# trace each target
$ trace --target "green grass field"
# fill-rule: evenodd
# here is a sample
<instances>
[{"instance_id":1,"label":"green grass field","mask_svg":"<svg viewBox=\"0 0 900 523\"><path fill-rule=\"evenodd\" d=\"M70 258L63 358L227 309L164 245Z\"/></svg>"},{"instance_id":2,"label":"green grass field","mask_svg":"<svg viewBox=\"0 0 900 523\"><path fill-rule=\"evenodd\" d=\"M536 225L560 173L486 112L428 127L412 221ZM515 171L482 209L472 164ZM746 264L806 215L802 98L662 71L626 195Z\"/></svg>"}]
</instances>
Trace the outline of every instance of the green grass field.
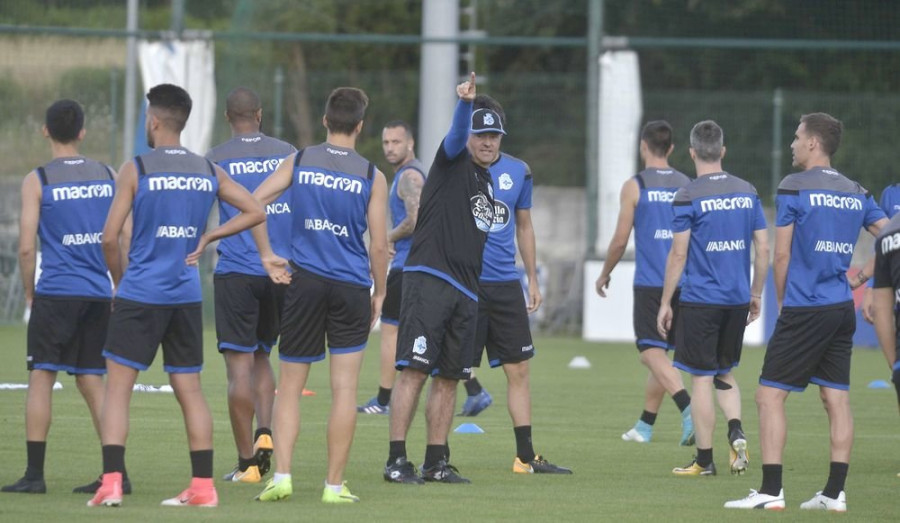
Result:
<instances>
[{"instance_id":1,"label":"green grass field","mask_svg":"<svg viewBox=\"0 0 900 523\"><path fill-rule=\"evenodd\" d=\"M823 488L828 469L828 425L815 388L792 396L788 403L789 431L784 477L788 508L783 514L725 511L721 504L759 487L758 426L753 396L764 350L748 347L736 376L744 389L744 428L751 441L751 470L742 478L728 475L725 423L720 417L715 438L715 458L722 475L710 478L675 478L670 469L690 462L693 450L677 446L681 427L673 401L665 400L651 444L626 443L619 439L641 413L645 373L631 344L590 344L576 339L538 338L532 376L535 449L556 463L574 468L574 476L518 476L510 471L516 447L505 404L505 379L501 370L482 369L479 378L494 396L494 405L475 418L456 419L453 425L472 420L485 430L485 434L451 434L453 461L473 485L402 486L385 483L380 477L387 453L387 417L360 415L346 480L362 503L348 506L324 506L320 501L326 466L324 434L329 400L327 364L315 364L308 386L319 394L301 401L302 425L293 465L294 495L286 501L264 504L252 500L262 486L217 482L221 505L216 509L183 509L159 507L160 500L177 494L188 482L190 470L181 414L172 394L135 393L126 459L135 490L118 510L85 508L86 496L71 494L71 488L95 478L101 468L99 445L72 377L60 375L64 389L54 393L54 421L49 439L46 472L48 495L0 495L0 521L194 521L216 518L240 521L324 520L329 519L392 521L434 520L641 521L657 517L670 521L756 521L766 517L784 521L821 520L823 513L801 513L798 505ZM900 465L895 449L900 440L894 391L867 389L870 380L889 378L881 352L860 349L854 354L852 402L856 418L856 440L847 487L850 519L864 521L896 521ZM224 364L213 348L214 334L208 331L204 386L215 420L215 474L218 479L236 460L226 409ZM2 485L17 480L24 469L24 391L0 391ZM23 327L0 327L0 382L26 382ZM373 337L363 371L359 400L367 400L377 387L377 336ZM424 451L424 415L418 414L407 442L411 459L420 465ZM138 382L160 386L166 379L159 361ZM593 368L571 371L566 364L576 355L587 356Z\"/></svg>"}]
</instances>

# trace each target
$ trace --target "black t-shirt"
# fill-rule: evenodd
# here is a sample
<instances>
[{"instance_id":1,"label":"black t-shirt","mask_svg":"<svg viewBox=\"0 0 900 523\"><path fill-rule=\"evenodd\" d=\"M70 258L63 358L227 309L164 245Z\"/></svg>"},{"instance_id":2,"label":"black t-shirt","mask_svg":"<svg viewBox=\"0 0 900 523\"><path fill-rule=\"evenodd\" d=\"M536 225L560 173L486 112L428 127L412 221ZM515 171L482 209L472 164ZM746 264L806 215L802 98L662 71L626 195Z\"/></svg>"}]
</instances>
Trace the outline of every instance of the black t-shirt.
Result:
<instances>
[{"instance_id":1,"label":"black t-shirt","mask_svg":"<svg viewBox=\"0 0 900 523\"><path fill-rule=\"evenodd\" d=\"M477 301L478 280L481 272L484 247L493 218L494 203L491 176L487 169L476 165L465 148L453 158L448 158L442 142L436 155L421 194L417 223L404 272L419 271L428 273L445 280L473 299Z\"/></svg>"},{"instance_id":2,"label":"black t-shirt","mask_svg":"<svg viewBox=\"0 0 900 523\"><path fill-rule=\"evenodd\" d=\"M876 253L873 288L890 288L894 290L895 296L895 316L898 329L898 336L900 336L900 317L897 313L896 299L900 296L900 214L896 214L882 230L875 244Z\"/></svg>"}]
</instances>

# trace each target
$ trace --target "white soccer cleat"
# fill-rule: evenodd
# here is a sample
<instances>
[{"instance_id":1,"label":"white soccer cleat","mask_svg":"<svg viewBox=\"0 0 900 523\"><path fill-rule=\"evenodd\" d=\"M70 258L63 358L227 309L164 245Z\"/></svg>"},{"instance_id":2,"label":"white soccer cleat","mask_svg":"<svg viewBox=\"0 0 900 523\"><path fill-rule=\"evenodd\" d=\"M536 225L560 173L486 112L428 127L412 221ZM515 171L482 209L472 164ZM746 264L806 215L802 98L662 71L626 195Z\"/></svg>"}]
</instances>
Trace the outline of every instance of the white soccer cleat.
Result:
<instances>
[{"instance_id":1,"label":"white soccer cleat","mask_svg":"<svg viewBox=\"0 0 900 523\"><path fill-rule=\"evenodd\" d=\"M780 511L785 509L784 492L782 488L778 496L767 495L751 489L750 493L747 497L737 500L729 501L724 504L724 508L745 509L754 509L773 510Z\"/></svg>"},{"instance_id":2,"label":"white soccer cleat","mask_svg":"<svg viewBox=\"0 0 900 523\"><path fill-rule=\"evenodd\" d=\"M811 499L801 504L799 508L807 510L824 510L832 512L846 512L847 510L846 496L844 491L840 492L836 500L826 496L820 491Z\"/></svg>"}]
</instances>

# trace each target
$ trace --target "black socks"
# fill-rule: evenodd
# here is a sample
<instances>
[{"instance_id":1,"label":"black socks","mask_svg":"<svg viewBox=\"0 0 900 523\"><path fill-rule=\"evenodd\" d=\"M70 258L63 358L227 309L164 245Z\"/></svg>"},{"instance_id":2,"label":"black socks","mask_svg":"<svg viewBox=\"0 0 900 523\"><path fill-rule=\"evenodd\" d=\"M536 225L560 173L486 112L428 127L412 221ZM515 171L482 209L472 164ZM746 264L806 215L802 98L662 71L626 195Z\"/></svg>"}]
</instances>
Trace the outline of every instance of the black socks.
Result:
<instances>
[{"instance_id":1,"label":"black socks","mask_svg":"<svg viewBox=\"0 0 900 523\"><path fill-rule=\"evenodd\" d=\"M391 395L392 389L390 388L379 387L377 397L377 401L380 406L388 406L390 402Z\"/></svg>"},{"instance_id":2,"label":"black socks","mask_svg":"<svg viewBox=\"0 0 900 523\"><path fill-rule=\"evenodd\" d=\"M207 450L191 451L190 456L192 472L192 477L197 478L212 478L213 466L213 449Z\"/></svg>"},{"instance_id":3,"label":"black socks","mask_svg":"<svg viewBox=\"0 0 900 523\"><path fill-rule=\"evenodd\" d=\"M514 432L516 440L517 454L519 460L526 464L535 459L536 456L532 444L532 427L529 425L514 427Z\"/></svg>"},{"instance_id":4,"label":"black socks","mask_svg":"<svg viewBox=\"0 0 900 523\"><path fill-rule=\"evenodd\" d=\"M476 377L471 379L464 382L464 385L468 396L474 396L479 394L482 392L483 388Z\"/></svg>"},{"instance_id":5,"label":"black socks","mask_svg":"<svg viewBox=\"0 0 900 523\"><path fill-rule=\"evenodd\" d=\"M27 466L25 474L26 479L33 480L43 479L44 475L44 466L46 451L46 441L26 441L27 462Z\"/></svg>"}]
</instances>

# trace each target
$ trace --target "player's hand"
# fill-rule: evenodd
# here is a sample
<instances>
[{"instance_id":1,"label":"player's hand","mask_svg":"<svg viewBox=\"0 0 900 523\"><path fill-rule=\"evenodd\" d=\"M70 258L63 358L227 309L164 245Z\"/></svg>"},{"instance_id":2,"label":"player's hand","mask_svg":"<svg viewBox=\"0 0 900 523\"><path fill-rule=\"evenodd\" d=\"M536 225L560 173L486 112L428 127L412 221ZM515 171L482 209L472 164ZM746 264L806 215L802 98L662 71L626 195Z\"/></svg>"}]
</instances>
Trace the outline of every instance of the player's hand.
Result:
<instances>
[{"instance_id":1,"label":"player's hand","mask_svg":"<svg viewBox=\"0 0 900 523\"><path fill-rule=\"evenodd\" d=\"M527 305L527 311L529 314L535 312L539 308L542 303L542 298L538 283L537 281L531 282L530 280L529 285L528 293L529 297L529 302Z\"/></svg>"},{"instance_id":2,"label":"player's hand","mask_svg":"<svg viewBox=\"0 0 900 523\"><path fill-rule=\"evenodd\" d=\"M761 310L761 299L754 296L751 296L750 304L749 308L749 312L746 324L748 325L754 321L759 318Z\"/></svg>"},{"instance_id":3,"label":"player's hand","mask_svg":"<svg viewBox=\"0 0 900 523\"><path fill-rule=\"evenodd\" d=\"M264 268L272 281L277 284L289 284L291 281L291 274L289 265L287 260L279 256L273 254L269 256L261 257L261 261Z\"/></svg>"},{"instance_id":4,"label":"player's hand","mask_svg":"<svg viewBox=\"0 0 900 523\"><path fill-rule=\"evenodd\" d=\"M471 72L469 80L458 85L457 88L457 93L461 101L470 102L474 101L476 94L476 77L474 72Z\"/></svg>"},{"instance_id":5,"label":"player's hand","mask_svg":"<svg viewBox=\"0 0 900 523\"><path fill-rule=\"evenodd\" d=\"M666 339L670 330L673 316L673 312L670 304L666 303L660 305L660 307L657 318L657 329L662 338Z\"/></svg>"},{"instance_id":6,"label":"player's hand","mask_svg":"<svg viewBox=\"0 0 900 523\"><path fill-rule=\"evenodd\" d=\"M606 292L607 289L611 280L611 275L601 275L596 281L595 285L596 291L600 297L607 297Z\"/></svg>"},{"instance_id":7,"label":"player's hand","mask_svg":"<svg viewBox=\"0 0 900 523\"><path fill-rule=\"evenodd\" d=\"M864 320L873 325L874 321L873 292L871 288L866 288L864 292L863 301L861 306L861 310Z\"/></svg>"},{"instance_id":8,"label":"player's hand","mask_svg":"<svg viewBox=\"0 0 900 523\"><path fill-rule=\"evenodd\" d=\"M374 293L371 297L371 309L370 330L374 327L381 314L383 302L385 298L384 294L379 295Z\"/></svg>"},{"instance_id":9,"label":"player's hand","mask_svg":"<svg viewBox=\"0 0 900 523\"><path fill-rule=\"evenodd\" d=\"M197 266L200 258L209 242L205 234L200 236L200 238L196 249L191 253L187 257L185 261L188 266Z\"/></svg>"}]
</instances>

